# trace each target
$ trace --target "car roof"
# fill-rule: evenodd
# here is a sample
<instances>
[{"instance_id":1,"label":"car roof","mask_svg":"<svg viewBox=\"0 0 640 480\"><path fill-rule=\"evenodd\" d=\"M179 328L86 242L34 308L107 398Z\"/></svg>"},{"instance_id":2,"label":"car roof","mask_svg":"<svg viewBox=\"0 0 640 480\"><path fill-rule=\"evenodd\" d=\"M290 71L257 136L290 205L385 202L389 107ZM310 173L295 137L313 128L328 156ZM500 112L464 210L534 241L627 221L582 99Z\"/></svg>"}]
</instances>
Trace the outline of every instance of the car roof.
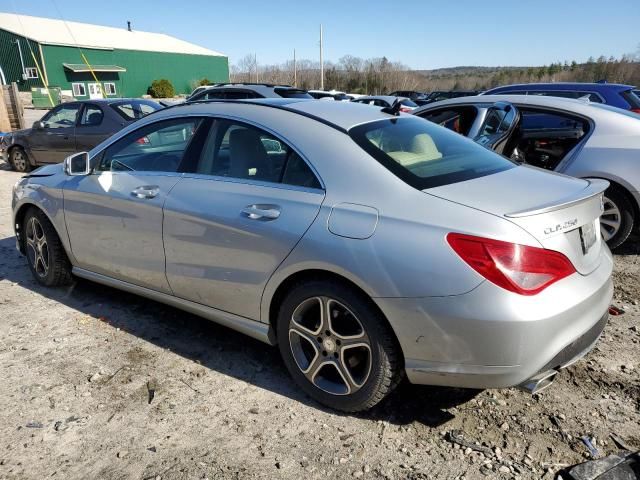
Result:
<instances>
[{"instance_id":1,"label":"car roof","mask_svg":"<svg viewBox=\"0 0 640 480\"><path fill-rule=\"evenodd\" d=\"M479 105L488 105L498 102L507 102L519 105L536 106L562 109L580 114L589 115L593 115L593 109L601 105L584 100L560 97L533 95L514 95L504 94L496 95L484 94L474 96L458 97L431 103L415 110L413 113L418 115L422 112L450 105L472 104ZM625 112L625 110L609 106L609 110L616 111Z\"/></svg>"},{"instance_id":2,"label":"car roof","mask_svg":"<svg viewBox=\"0 0 640 480\"><path fill-rule=\"evenodd\" d=\"M554 82L552 83L540 83L514 84L496 87L488 90L489 94L494 91L517 89L525 89L527 90L536 89L552 91L569 90L581 90L588 89L596 91L604 91L608 90L621 91L627 90L635 88L634 86L614 83L592 83L570 82Z\"/></svg>"},{"instance_id":3,"label":"car roof","mask_svg":"<svg viewBox=\"0 0 640 480\"><path fill-rule=\"evenodd\" d=\"M345 131L357 125L383 119L393 118L393 115L388 114L377 108L373 108L369 105L364 105L353 102L325 102L312 99L265 98L261 99L225 100L208 100L183 103L172 106L147 116L157 115L161 112L180 112L186 114L209 113L218 105L228 103L234 104L253 105L257 107L267 108L271 107L289 111L295 114L300 114Z\"/></svg>"}]
</instances>

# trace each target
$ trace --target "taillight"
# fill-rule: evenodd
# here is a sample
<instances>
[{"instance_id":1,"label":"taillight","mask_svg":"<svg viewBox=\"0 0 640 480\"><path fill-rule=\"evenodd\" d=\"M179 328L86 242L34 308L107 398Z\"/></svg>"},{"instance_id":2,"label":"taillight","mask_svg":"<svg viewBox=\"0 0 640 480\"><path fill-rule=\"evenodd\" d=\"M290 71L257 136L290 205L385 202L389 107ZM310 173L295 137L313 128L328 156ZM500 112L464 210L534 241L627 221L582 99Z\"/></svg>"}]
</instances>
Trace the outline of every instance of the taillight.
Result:
<instances>
[{"instance_id":1,"label":"taillight","mask_svg":"<svg viewBox=\"0 0 640 480\"><path fill-rule=\"evenodd\" d=\"M408 107L400 107L400 112L407 113L413 112L412 111L413 109Z\"/></svg>"},{"instance_id":2,"label":"taillight","mask_svg":"<svg viewBox=\"0 0 640 480\"><path fill-rule=\"evenodd\" d=\"M150 140L145 136L142 137L136 140L136 143L142 145L146 145L150 143Z\"/></svg>"},{"instance_id":3,"label":"taillight","mask_svg":"<svg viewBox=\"0 0 640 480\"><path fill-rule=\"evenodd\" d=\"M554 283L570 275L575 272L575 268L566 256L556 251L457 233L448 233L447 242L460 257L484 278L505 289L523 295L535 295Z\"/></svg>"},{"instance_id":4,"label":"taillight","mask_svg":"<svg viewBox=\"0 0 640 480\"><path fill-rule=\"evenodd\" d=\"M632 112L640 114L640 108L631 108L630 111L632 111Z\"/></svg>"}]
</instances>

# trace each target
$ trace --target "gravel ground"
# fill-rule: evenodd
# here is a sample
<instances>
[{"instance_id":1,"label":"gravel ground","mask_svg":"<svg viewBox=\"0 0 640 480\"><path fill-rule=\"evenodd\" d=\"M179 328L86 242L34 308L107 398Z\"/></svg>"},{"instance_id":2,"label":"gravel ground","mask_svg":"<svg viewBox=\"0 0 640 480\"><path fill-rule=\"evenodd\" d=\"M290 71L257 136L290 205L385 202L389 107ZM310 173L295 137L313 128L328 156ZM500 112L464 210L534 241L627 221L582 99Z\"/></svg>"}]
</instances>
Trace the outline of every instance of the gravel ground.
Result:
<instances>
[{"instance_id":1,"label":"gravel ground","mask_svg":"<svg viewBox=\"0 0 640 480\"><path fill-rule=\"evenodd\" d=\"M384 403L364 415L341 415L323 408L300 393L288 377L276 349L178 310L83 280L68 289L45 289L34 283L24 258L16 252L10 221L10 189L19 176L5 167L0 175L0 479L86 479L321 478L460 479L464 478L551 479L562 466L583 461L589 454L580 437L590 436L601 455L618 451L609 434L615 433L633 448L640 449L640 283L640 240L616 255L616 304L627 312L612 318L596 350L561 374L552 387L534 398L516 389L476 391L403 385ZM471 447L453 443L459 430Z\"/></svg>"}]
</instances>

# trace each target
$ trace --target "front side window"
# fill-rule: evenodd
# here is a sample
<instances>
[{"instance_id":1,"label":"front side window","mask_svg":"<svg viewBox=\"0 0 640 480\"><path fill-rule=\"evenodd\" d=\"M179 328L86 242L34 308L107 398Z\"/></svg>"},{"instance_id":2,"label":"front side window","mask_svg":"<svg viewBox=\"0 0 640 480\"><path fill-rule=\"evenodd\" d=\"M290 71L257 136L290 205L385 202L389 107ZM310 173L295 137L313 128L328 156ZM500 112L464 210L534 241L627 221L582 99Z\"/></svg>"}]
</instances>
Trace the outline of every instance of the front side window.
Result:
<instances>
[{"instance_id":1,"label":"front side window","mask_svg":"<svg viewBox=\"0 0 640 480\"><path fill-rule=\"evenodd\" d=\"M360 125L349 130L349 134L353 140L375 159L394 174L410 185L420 190L477 178L513 168L515 164L501 156L453 132L421 119L409 116L398 118L381 120Z\"/></svg>"},{"instance_id":2,"label":"front side window","mask_svg":"<svg viewBox=\"0 0 640 480\"><path fill-rule=\"evenodd\" d=\"M147 125L125 136L106 149L96 169L98 171L144 171L177 172L185 152L201 121L198 117L167 120Z\"/></svg>"},{"instance_id":3,"label":"front side window","mask_svg":"<svg viewBox=\"0 0 640 480\"><path fill-rule=\"evenodd\" d=\"M476 108L472 106L462 106L458 107L449 107L428 111L420 114L420 116L432 122L445 127L455 132L466 136L469 132L477 116L478 112Z\"/></svg>"},{"instance_id":4,"label":"front side window","mask_svg":"<svg viewBox=\"0 0 640 480\"><path fill-rule=\"evenodd\" d=\"M49 112L42 120L46 128L56 129L57 128L63 128L75 126L77 119L80 106L79 104L63 104Z\"/></svg>"},{"instance_id":5,"label":"front side window","mask_svg":"<svg viewBox=\"0 0 640 480\"><path fill-rule=\"evenodd\" d=\"M80 126L97 126L101 124L104 116L102 110L98 105L89 104L84 107L80 121Z\"/></svg>"},{"instance_id":6,"label":"front side window","mask_svg":"<svg viewBox=\"0 0 640 480\"><path fill-rule=\"evenodd\" d=\"M312 188L321 188L320 184L312 170L300 156L284 142L270 134L258 128L241 123L224 120L214 122L203 148L198 164L192 167L192 172L200 174L287 184Z\"/></svg>"}]
</instances>

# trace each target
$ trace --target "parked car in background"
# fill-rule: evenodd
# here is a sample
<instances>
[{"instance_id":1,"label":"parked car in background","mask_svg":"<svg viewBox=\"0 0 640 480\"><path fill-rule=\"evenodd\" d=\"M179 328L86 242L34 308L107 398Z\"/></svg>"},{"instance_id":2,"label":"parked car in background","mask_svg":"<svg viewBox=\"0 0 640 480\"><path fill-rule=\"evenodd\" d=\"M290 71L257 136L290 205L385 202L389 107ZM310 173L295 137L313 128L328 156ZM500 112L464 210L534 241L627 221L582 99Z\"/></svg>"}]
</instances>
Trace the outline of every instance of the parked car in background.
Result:
<instances>
[{"instance_id":1,"label":"parked car in background","mask_svg":"<svg viewBox=\"0 0 640 480\"><path fill-rule=\"evenodd\" d=\"M461 90L457 90L455 91L434 91L428 94L426 99L422 99L423 105L447 99L454 98L469 96L474 96L479 94L479 92L474 90L465 91Z\"/></svg>"},{"instance_id":2,"label":"parked car in background","mask_svg":"<svg viewBox=\"0 0 640 480\"><path fill-rule=\"evenodd\" d=\"M344 92L335 90L326 91L322 90L309 90L308 92L313 98L321 100L326 99L332 99L338 101L349 101L355 98L349 95Z\"/></svg>"},{"instance_id":3,"label":"parked car in background","mask_svg":"<svg viewBox=\"0 0 640 480\"><path fill-rule=\"evenodd\" d=\"M95 100L75 101L61 104L53 108L29 129L21 130L4 135L0 141L0 157L7 157L10 164L16 171L27 172L39 165L50 163L58 163L74 152L91 149L122 128L163 107L155 101L140 99L93 99Z\"/></svg>"},{"instance_id":4,"label":"parked car in background","mask_svg":"<svg viewBox=\"0 0 640 480\"><path fill-rule=\"evenodd\" d=\"M419 106L423 105L427 103L427 99L429 94L424 92L409 90L400 90L388 93L389 96L404 97L408 98Z\"/></svg>"},{"instance_id":5,"label":"parked car in background","mask_svg":"<svg viewBox=\"0 0 640 480\"><path fill-rule=\"evenodd\" d=\"M606 105L556 97L531 95L482 95L448 100L429 105L415 111L416 115L439 124L468 137L520 163L582 178L601 178L610 182L604 196L604 212L600 219L602 235L612 249L622 245L640 222L640 115Z\"/></svg>"},{"instance_id":6,"label":"parked car in background","mask_svg":"<svg viewBox=\"0 0 640 480\"><path fill-rule=\"evenodd\" d=\"M313 97L305 90L286 85L279 85L264 83L245 83L237 82L235 83L222 83L202 88L188 97L186 101L189 102L212 99L228 99L232 100L237 99L270 98L300 98L312 99Z\"/></svg>"},{"instance_id":7,"label":"parked car in background","mask_svg":"<svg viewBox=\"0 0 640 480\"><path fill-rule=\"evenodd\" d=\"M576 99L586 99L593 103L602 103L634 112L640 113L640 98L634 92L635 87L627 85L608 83L582 83L558 82L556 83L538 83L509 85L497 87L486 91L484 95L500 95L504 94L515 95L526 95L551 96Z\"/></svg>"},{"instance_id":8,"label":"parked car in background","mask_svg":"<svg viewBox=\"0 0 640 480\"><path fill-rule=\"evenodd\" d=\"M63 165L49 165L15 183L11 204L17 247L25 255L35 280L48 287L68 283L74 275L161 301L218 322L279 348L286 367L301 389L323 405L346 411L366 410L381 401L406 375L412 383L495 389L520 384L532 394L549 385L560 369L573 363L592 348L605 326L612 293L612 256L596 230L606 181L577 179L520 166L448 130L411 115L393 114L349 102L266 99L238 101L187 103L163 110L130 126L91 151L70 156Z\"/></svg>"},{"instance_id":9,"label":"parked car in background","mask_svg":"<svg viewBox=\"0 0 640 480\"><path fill-rule=\"evenodd\" d=\"M400 110L402 112L407 113L411 112L419 106L408 98L402 97L397 97L385 95L378 96L362 96L356 99L351 102L377 106L384 108L389 108L397 101L401 103Z\"/></svg>"}]
</instances>

